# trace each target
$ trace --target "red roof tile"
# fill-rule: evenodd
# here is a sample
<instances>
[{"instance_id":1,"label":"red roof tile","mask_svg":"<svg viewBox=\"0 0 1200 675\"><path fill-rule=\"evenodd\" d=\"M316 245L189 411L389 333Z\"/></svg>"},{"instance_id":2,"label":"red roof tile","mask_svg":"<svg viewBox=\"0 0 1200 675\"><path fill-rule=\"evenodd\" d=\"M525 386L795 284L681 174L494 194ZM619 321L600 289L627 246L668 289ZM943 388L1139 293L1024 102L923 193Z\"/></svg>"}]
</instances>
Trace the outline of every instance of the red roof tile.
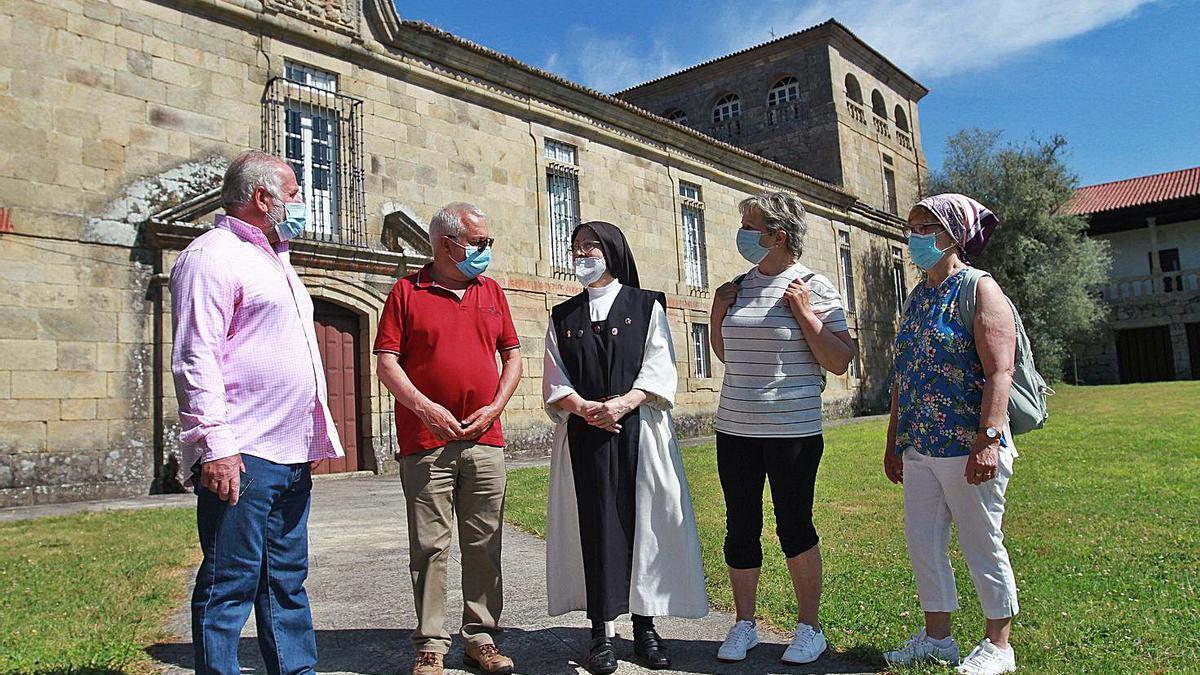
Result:
<instances>
[{"instance_id":1,"label":"red roof tile","mask_svg":"<svg viewBox=\"0 0 1200 675\"><path fill-rule=\"evenodd\" d=\"M1200 196L1200 167L1187 169L1078 188L1063 210L1068 215L1086 215L1184 198Z\"/></svg>"}]
</instances>

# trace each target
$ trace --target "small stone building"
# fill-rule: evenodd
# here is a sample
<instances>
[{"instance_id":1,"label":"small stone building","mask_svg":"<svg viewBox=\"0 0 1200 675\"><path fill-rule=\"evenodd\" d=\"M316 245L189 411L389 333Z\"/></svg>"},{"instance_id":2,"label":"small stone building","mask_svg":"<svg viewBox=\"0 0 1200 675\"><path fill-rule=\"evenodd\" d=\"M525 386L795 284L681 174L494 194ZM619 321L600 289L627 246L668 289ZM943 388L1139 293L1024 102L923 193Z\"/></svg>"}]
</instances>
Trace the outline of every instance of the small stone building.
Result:
<instances>
[{"instance_id":1,"label":"small stone building","mask_svg":"<svg viewBox=\"0 0 1200 675\"><path fill-rule=\"evenodd\" d=\"M1064 210L1068 214L1085 216L1089 222L1088 236L1109 241L1113 258L1110 279L1099 289L1109 313L1098 337L1075 347L1074 377L1081 383L1102 384L1200 379L1200 167L1079 188Z\"/></svg>"},{"instance_id":2,"label":"small stone building","mask_svg":"<svg viewBox=\"0 0 1200 675\"><path fill-rule=\"evenodd\" d=\"M165 283L178 252L213 222L220 179L229 158L247 147L261 147L289 160L303 186L314 227L293 246L292 260L312 295L335 420L349 456L326 470L384 472L395 469L391 396L377 383L370 348L384 299L393 282L429 259L426 220L439 205L465 198L487 211L497 243L491 273L506 289L522 341L525 375L504 417L513 453L543 453L551 430L541 407L542 341L550 307L579 291L570 270L567 236L580 220L603 219L623 225L642 264L644 286L666 291L680 375L676 420L687 434L709 428L720 386L721 367L708 350L708 316L712 288L746 269L733 244L738 200L766 188L799 194L812 214L804 261L843 285L861 355L848 375L829 378L825 396L831 416L882 406L898 303L914 278L905 260L898 214L915 193L905 172L923 167L915 107L923 89L835 22L744 53L800 62L744 71L756 88L781 71L804 83L800 94L745 90L746 122L781 113L777 143L751 146L735 135L665 119L657 106L595 92L419 22L402 19L391 0L9 0L0 9L0 346L0 506L124 495L176 489L177 413L170 372L171 316ZM886 104L868 123L861 91L880 93ZM885 158L896 168L891 199L883 191ZM763 109L750 99L783 102ZM852 75L859 89L842 92Z\"/></svg>"}]
</instances>

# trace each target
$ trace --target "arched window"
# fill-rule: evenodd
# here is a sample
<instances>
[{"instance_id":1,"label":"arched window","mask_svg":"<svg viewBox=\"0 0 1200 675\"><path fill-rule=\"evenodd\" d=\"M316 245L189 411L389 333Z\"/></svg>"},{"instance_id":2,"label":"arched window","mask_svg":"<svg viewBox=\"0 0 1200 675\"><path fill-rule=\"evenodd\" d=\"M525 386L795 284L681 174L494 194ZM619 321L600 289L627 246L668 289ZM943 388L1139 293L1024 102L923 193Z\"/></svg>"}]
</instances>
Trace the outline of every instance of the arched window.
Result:
<instances>
[{"instance_id":1,"label":"arched window","mask_svg":"<svg viewBox=\"0 0 1200 675\"><path fill-rule=\"evenodd\" d=\"M767 99L767 106L772 107L799 100L799 84L797 79L793 77L785 77L776 82L769 91Z\"/></svg>"},{"instance_id":2,"label":"arched window","mask_svg":"<svg viewBox=\"0 0 1200 675\"><path fill-rule=\"evenodd\" d=\"M714 123L718 123L736 118L740 116L740 99L738 95L734 94L728 94L717 101L713 109L712 118Z\"/></svg>"},{"instance_id":3,"label":"arched window","mask_svg":"<svg viewBox=\"0 0 1200 675\"><path fill-rule=\"evenodd\" d=\"M875 115L886 120L888 116L885 102L883 97L879 90L875 89L873 92L871 97L872 101L872 108Z\"/></svg>"},{"instance_id":4,"label":"arched window","mask_svg":"<svg viewBox=\"0 0 1200 675\"><path fill-rule=\"evenodd\" d=\"M685 126L688 122L687 114L683 111L677 108L673 108L664 112L662 116L668 120Z\"/></svg>"},{"instance_id":5,"label":"arched window","mask_svg":"<svg viewBox=\"0 0 1200 675\"><path fill-rule=\"evenodd\" d=\"M901 131L908 132L909 128L907 118L902 107L900 105L896 105L894 111L894 119L896 127Z\"/></svg>"},{"instance_id":6,"label":"arched window","mask_svg":"<svg viewBox=\"0 0 1200 675\"><path fill-rule=\"evenodd\" d=\"M863 98L862 91L857 79L853 74L847 74L845 80L845 88L847 97L851 100L861 104L863 103Z\"/></svg>"}]
</instances>

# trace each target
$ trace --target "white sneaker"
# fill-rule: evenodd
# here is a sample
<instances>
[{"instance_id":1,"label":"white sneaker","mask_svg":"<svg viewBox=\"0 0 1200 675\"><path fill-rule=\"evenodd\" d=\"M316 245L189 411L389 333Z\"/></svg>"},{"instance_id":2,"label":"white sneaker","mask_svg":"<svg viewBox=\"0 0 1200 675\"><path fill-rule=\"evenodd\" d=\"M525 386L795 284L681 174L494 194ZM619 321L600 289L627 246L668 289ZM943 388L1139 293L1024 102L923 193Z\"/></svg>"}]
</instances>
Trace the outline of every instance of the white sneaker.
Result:
<instances>
[{"instance_id":1,"label":"white sneaker","mask_svg":"<svg viewBox=\"0 0 1200 675\"><path fill-rule=\"evenodd\" d=\"M817 660L826 649L828 645L823 633L814 630L810 625L803 623L798 623L792 640L782 656L782 662L786 664L806 664Z\"/></svg>"},{"instance_id":2,"label":"white sneaker","mask_svg":"<svg viewBox=\"0 0 1200 675\"><path fill-rule=\"evenodd\" d=\"M960 650L955 640L951 637L936 641L928 636L925 629L922 629L908 640L900 645L895 651L888 651L883 654L884 660L891 665L909 665L929 661L936 661L952 665L958 665L960 657Z\"/></svg>"},{"instance_id":3,"label":"white sneaker","mask_svg":"<svg viewBox=\"0 0 1200 675\"><path fill-rule=\"evenodd\" d=\"M957 673L964 675L998 675L1014 672L1016 668L1014 651L1010 646L1002 650L990 642L986 637L979 645L975 647L957 669Z\"/></svg>"},{"instance_id":4,"label":"white sneaker","mask_svg":"<svg viewBox=\"0 0 1200 675\"><path fill-rule=\"evenodd\" d=\"M758 634L755 622L750 620L742 620L736 622L729 630L725 639L718 651L717 657L720 662L735 662L743 660L746 656L748 650L758 645Z\"/></svg>"}]
</instances>

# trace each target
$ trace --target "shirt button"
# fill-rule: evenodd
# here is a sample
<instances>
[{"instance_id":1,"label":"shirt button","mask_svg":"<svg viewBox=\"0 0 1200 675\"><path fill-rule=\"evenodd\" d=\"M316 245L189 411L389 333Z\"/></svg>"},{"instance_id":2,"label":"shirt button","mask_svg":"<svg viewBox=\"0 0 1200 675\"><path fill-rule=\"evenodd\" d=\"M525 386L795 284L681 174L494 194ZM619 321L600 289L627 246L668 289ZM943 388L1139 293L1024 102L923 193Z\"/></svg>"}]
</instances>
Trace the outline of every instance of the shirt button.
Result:
<instances>
[{"instance_id":1,"label":"shirt button","mask_svg":"<svg viewBox=\"0 0 1200 675\"><path fill-rule=\"evenodd\" d=\"M631 318L625 318L624 323L627 325L631 325L632 321L631 322Z\"/></svg>"},{"instance_id":2,"label":"shirt button","mask_svg":"<svg viewBox=\"0 0 1200 675\"><path fill-rule=\"evenodd\" d=\"M611 334L615 336L616 335L618 334L618 329L615 327L614 326L611 330Z\"/></svg>"}]
</instances>

